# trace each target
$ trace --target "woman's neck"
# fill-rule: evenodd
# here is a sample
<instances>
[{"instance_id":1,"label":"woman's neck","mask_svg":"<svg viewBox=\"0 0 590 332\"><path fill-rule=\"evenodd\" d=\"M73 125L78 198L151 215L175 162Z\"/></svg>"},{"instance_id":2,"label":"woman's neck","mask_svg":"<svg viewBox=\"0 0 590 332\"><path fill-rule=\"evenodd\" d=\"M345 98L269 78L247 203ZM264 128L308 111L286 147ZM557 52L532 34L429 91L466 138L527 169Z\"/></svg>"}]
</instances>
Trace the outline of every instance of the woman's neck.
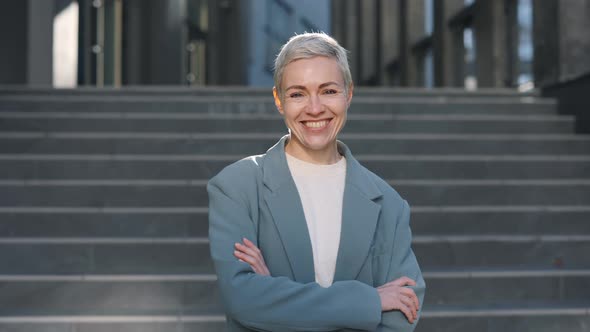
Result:
<instances>
[{"instance_id":1,"label":"woman's neck","mask_svg":"<svg viewBox=\"0 0 590 332\"><path fill-rule=\"evenodd\" d=\"M338 151L336 142L328 146L324 149L318 150L314 150L306 149L301 146L297 144L292 140L289 140L285 147L285 152L294 157L303 161L315 164L326 165L335 164L342 158Z\"/></svg>"}]
</instances>

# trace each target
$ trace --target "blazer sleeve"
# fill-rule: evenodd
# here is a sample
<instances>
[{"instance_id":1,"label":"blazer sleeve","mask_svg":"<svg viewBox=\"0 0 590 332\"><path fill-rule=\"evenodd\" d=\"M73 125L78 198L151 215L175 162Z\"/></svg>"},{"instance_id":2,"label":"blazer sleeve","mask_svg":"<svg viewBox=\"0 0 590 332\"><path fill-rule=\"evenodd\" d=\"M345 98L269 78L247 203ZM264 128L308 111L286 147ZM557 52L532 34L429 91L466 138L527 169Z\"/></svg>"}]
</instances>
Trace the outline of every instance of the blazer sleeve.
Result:
<instances>
[{"instance_id":1,"label":"blazer sleeve","mask_svg":"<svg viewBox=\"0 0 590 332\"><path fill-rule=\"evenodd\" d=\"M387 282L406 276L416 281L417 286L411 287L415 292L420 302L420 309L418 313L418 319L411 325L401 311L391 311L383 313L381 322L376 331L385 332L410 332L414 330L419 320L423 305L426 285L424 280L416 258L411 248L412 236L409 224L410 220L410 209L408 203L404 200L401 214L397 223L393 241L392 254L390 264L387 273Z\"/></svg>"},{"instance_id":2,"label":"blazer sleeve","mask_svg":"<svg viewBox=\"0 0 590 332\"><path fill-rule=\"evenodd\" d=\"M234 244L241 241L245 237L256 243L256 228L248 213L247 204L241 203L235 191L235 185L218 176L210 181L207 188L209 195L209 229L210 249L217 276L221 295L227 314L241 324L251 329L263 331L327 331L347 328L363 330L375 330L381 319L381 310L379 296L375 288L357 281L336 282L331 287L323 288L314 282L306 284L299 283L284 277L261 276L256 274L247 263L240 262L233 256Z\"/></svg>"}]
</instances>

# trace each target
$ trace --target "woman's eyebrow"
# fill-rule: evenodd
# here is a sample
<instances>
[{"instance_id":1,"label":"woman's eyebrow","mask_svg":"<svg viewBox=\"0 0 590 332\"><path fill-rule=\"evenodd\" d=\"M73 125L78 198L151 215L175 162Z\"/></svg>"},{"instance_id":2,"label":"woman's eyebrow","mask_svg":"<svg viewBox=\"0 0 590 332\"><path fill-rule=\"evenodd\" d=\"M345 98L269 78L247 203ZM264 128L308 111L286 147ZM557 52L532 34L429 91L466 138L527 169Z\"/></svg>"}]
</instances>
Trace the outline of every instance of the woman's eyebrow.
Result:
<instances>
[{"instance_id":1,"label":"woman's eyebrow","mask_svg":"<svg viewBox=\"0 0 590 332\"><path fill-rule=\"evenodd\" d=\"M284 91L287 91L291 89L294 89L307 90L305 86L299 85L293 85L289 87Z\"/></svg>"},{"instance_id":2,"label":"woman's eyebrow","mask_svg":"<svg viewBox=\"0 0 590 332\"><path fill-rule=\"evenodd\" d=\"M304 86L300 85L293 85L286 88L285 92L291 89L295 89L306 90L308 89ZM319 87L320 89L328 86L333 85L339 86L340 85L336 82L332 81L328 82L326 82L321 84Z\"/></svg>"},{"instance_id":3,"label":"woman's eyebrow","mask_svg":"<svg viewBox=\"0 0 590 332\"><path fill-rule=\"evenodd\" d=\"M335 85L339 86L340 85L336 82L330 81L331 82L327 82L320 85L319 88L323 88L331 85Z\"/></svg>"}]
</instances>

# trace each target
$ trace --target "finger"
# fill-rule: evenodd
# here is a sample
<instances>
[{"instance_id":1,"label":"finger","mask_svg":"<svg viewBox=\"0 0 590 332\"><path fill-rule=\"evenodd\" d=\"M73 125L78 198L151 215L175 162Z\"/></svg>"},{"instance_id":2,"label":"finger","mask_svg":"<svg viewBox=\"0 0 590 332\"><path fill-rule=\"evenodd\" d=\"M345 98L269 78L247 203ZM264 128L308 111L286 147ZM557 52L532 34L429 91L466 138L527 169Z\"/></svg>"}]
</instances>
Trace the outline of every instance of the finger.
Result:
<instances>
[{"instance_id":1,"label":"finger","mask_svg":"<svg viewBox=\"0 0 590 332\"><path fill-rule=\"evenodd\" d=\"M257 252L256 252L252 249L242 244L238 243L236 245L236 249L248 255L253 257L258 258L260 257Z\"/></svg>"},{"instance_id":2,"label":"finger","mask_svg":"<svg viewBox=\"0 0 590 332\"><path fill-rule=\"evenodd\" d=\"M257 257L257 258L263 262L264 260L261 251L250 241L245 238L244 239L244 244L240 244L241 247L247 248L250 250L250 254L252 254Z\"/></svg>"},{"instance_id":3,"label":"finger","mask_svg":"<svg viewBox=\"0 0 590 332\"><path fill-rule=\"evenodd\" d=\"M406 316L407 320L411 323L413 323L413 316L411 313L409 308L401 302L398 309Z\"/></svg>"},{"instance_id":4,"label":"finger","mask_svg":"<svg viewBox=\"0 0 590 332\"><path fill-rule=\"evenodd\" d=\"M234 256L240 260L245 262L249 264L249 260L248 256L244 254L244 253L237 250L234 251Z\"/></svg>"},{"instance_id":5,"label":"finger","mask_svg":"<svg viewBox=\"0 0 590 332\"><path fill-rule=\"evenodd\" d=\"M243 243L247 246L253 249L258 249L258 247L251 241L246 238L243 238Z\"/></svg>"},{"instance_id":6,"label":"finger","mask_svg":"<svg viewBox=\"0 0 590 332\"><path fill-rule=\"evenodd\" d=\"M415 319L417 318L417 310L413 301L409 298L402 295L401 296L401 300L409 309L412 315L412 318Z\"/></svg>"},{"instance_id":7,"label":"finger","mask_svg":"<svg viewBox=\"0 0 590 332\"><path fill-rule=\"evenodd\" d=\"M420 305L419 300L413 289L409 288L402 288L402 293L406 296L412 300L417 309L419 309Z\"/></svg>"},{"instance_id":8,"label":"finger","mask_svg":"<svg viewBox=\"0 0 590 332\"><path fill-rule=\"evenodd\" d=\"M399 286L416 286L416 282L413 280L409 278L404 276L393 281L393 283L394 283Z\"/></svg>"},{"instance_id":9,"label":"finger","mask_svg":"<svg viewBox=\"0 0 590 332\"><path fill-rule=\"evenodd\" d=\"M257 264L257 263L256 259L242 252L238 251L234 251L234 255L238 258L249 264L251 267L255 268Z\"/></svg>"}]
</instances>

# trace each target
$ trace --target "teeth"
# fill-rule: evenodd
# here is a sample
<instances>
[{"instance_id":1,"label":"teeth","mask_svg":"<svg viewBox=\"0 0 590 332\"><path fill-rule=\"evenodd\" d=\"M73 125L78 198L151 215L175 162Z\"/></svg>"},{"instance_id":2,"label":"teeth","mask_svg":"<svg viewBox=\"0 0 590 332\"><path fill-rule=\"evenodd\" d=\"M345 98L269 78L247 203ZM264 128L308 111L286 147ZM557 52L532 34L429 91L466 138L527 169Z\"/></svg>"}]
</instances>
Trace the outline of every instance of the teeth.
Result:
<instances>
[{"instance_id":1,"label":"teeth","mask_svg":"<svg viewBox=\"0 0 590 332\"><path fill-rule=\"evenodd\" d=\"M305 122L305 124L307 127L314 128L320 128L326 126L328 122L329 121L326 120L322 121L318 121L314 122L310 121Z\"/></svg>"}]
</instances>

